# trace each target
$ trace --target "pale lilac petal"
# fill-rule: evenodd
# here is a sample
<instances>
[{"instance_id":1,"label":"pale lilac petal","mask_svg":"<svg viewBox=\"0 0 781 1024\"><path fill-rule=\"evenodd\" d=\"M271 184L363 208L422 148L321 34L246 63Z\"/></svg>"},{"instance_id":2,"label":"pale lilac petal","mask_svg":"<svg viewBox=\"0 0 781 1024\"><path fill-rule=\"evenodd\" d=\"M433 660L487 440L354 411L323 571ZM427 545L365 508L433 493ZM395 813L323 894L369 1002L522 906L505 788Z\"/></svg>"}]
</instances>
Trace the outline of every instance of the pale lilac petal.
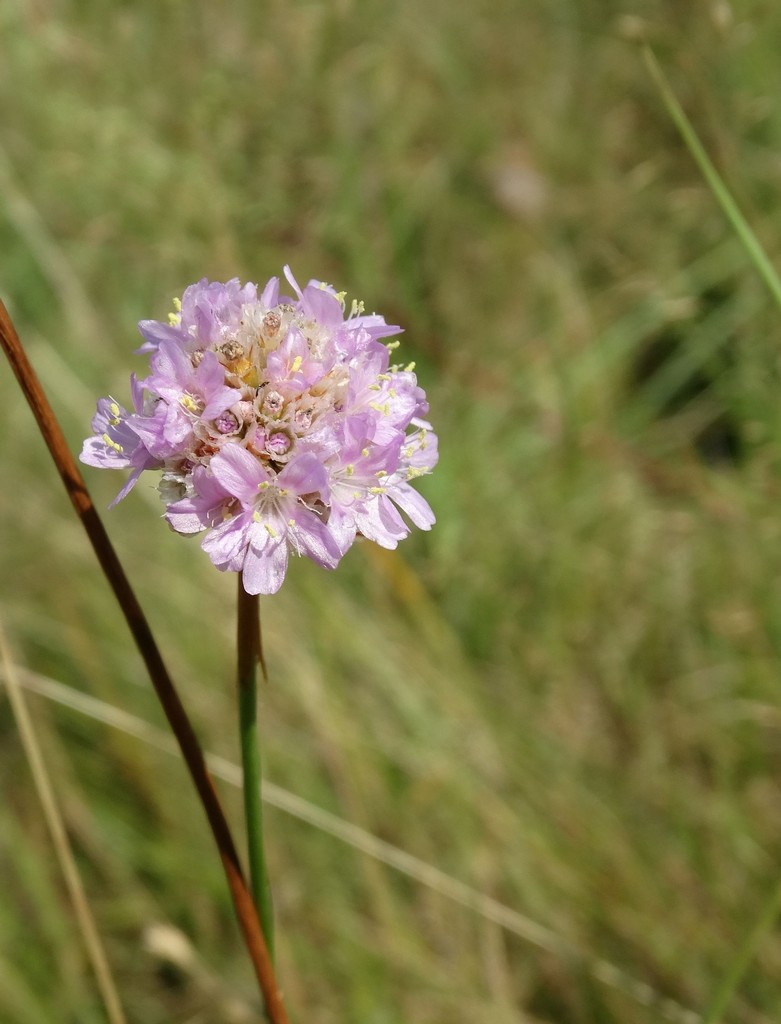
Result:
<instances>
[{"instance_id":1,"label":"pale lilac petal","mask_svg":"<svg viewBox=\"0 0 781 1024\"><path fill-rule=\"evenodd\" d=\"M128 424L150 454L159 460L163 460L173 454L172 446L166 435L170 430L169 418L170 408L165 402L159 402L152 415L146 416L137 415L129 417Z\"/></svg>"},{"instance_id":2,"label":"pale lilac petal","mask_svg":"<svg viewBox=\"0 0 781 1024\"><path fill-rule=\"evenodd\" d=\"M260 303L264 308L269 309L277 305L279 300L279 277L272 277L265 286L260 298Z\"/></svg>"},{"instance_id":3,"label":"pale lilac petal","mask_svg":"<svg viewBox=\"0 0 781 1024\"><path fill-rule=\"evenodd\" d=\"M278 479L280 486L290 490L299 495L319 493L323 498L328 492L328 475L326 470L315 454L305 452L287 464L279 475Z\"/></svg>"},{"instance_id":4,"label":"pale lilac petal","mask_svg":"<svg viewBox=\"0 0 781 1024\"><path fill-rule=\"evenodd\" d=\"M356 538L357 529L353 515L341 506L333 505L330 510L327 528L342 555L344 555Z\"/></svg>"},{"instance_id":5,"label":"pale lilac petal","mask_svg":"<svg viewBox=\"0 0 781 1024\"><path fill-rule=\"evenodd\" d=\"M200 532L207 528L204 516L194 507L191 499L184 499L168 506L164 517L169 524L177 533L186 534L192 534Z\"/></svg>"},{"instance_id":6,"label":"pale lilac petal","mask_svg":"<svg viewBox=\"0 0 781 1024\"><path fill-rule=\"evenodd\" d=\"M165 518L176 532L188 534L202 531L208 527L222 523L222 514L229 496L222 486L210 472L202 467L196 467L192 475L192 481L196 492L194 496L185 497L168 505Z\"/></svg>"},{"instance_id":7,"label":"pale lilac petal","mask_svg":"<svg viewBox=\"0 0 781 1024\"><path fill-rule=\"evenodd\" d=\"M119 451L107 443L102 437L94 436L84 440L80 458L81 463L98 468L114 468L118 469L127 468L131 465L131 461L124 451Z\"/></svg>"},{"instance_id":8,"label":"pale lilac petal","mask_svg":"<svg viewBox=\"0 0 781 1024\"><path fill-rule=\"evenodd\" d=\"M396 536L400 539L407 536L409 532L407 525L405 524L398 511L386 495L381 495L378 499L380 517L384 527L389 533Z\"/></svg>"},{"instance_id":9,"label":"pale lilac petal","mask_svg":"<svg viewBox=\"0 0 781 1024\"><path fill-rule=\"evenodd\" d=\"M332 326L343 322L343 308L331 289L321 287L315 282L310 282L303 292L301 304L303 312L307 315L323 324Z\"/></svg>"},{"instance_id":10,"label":"pale lilac petal","mask_svg":"<svg viewBox=\"0 0 781 1024\"><path fill-rule=\"evenodd\" d=\"M183 388L185 382L193 373L193 366L189 356L176 341L165 340L160 343L159 347L150 360L150 365L153 371L153 378L159 378L173 384L181 382Z\"/></svg>"},{"instance_id":11,"label":"pale lilac petal","mask_svg":"<svg viewBox=\"0 0 781 1024\"><path fill-rule=\"evenodd\" d=\"M138 379L136 374L132 373L130 377L130 387L133 406L136 414L142 414L144 406L144 389L143 385Z\"/></svg>"},{"instance_id":12,"label":"pale lilac petal","mask_svg":"<svg viewBox=\"0 0 781 1024\"><path fill-rule=\"evenodd\" d=\"M210 467L214 475L227 491L246 504L253 503L258 493L258 488L261 483L271 481L272 477L259 461L242 447L237 445L230 445L225 447L211 460Z\"/></svg>"},{"instance_id":13,"label":"pale lilac petal","mask_svg":"<svg viewBox=\"0 0 781 1024\"><path fill-rule=\"evenodd\" d=\"M436 520L429 504L424 498L407 483L401 482L389 490L389 496L408 516L414 525L423 530L430 530Z\"/></svg>"},{"instance_id":14,"label":"pale lilac petal","mask_svg":"<svg viewBox=\"0 0 781 1024\"><path fill-rule=\"evenodd\" d=\"M244 550L247 546L249 533L252 526L252 520L245 513L231 518L213 529L206 535L201 546L216 566L223 569L235 569L236 564L241 564Z\"/></svg>"},{"instance_id":15,"label":"pale lilac petal","mask_svg":"<svg viewBox=\"0 0 781 1024\"><path fill-rule=\"evenodd\" d=\"M408 531L399 517L397 523L393 523L385 513L379 500L375 499L362 506L356 506L354 510L354 518L357 529L365 537L388 549L394 549L400 540L407 536Z\"/></svg>"},{"instance_id":16,"label":"pale lilac petal","mask_svg":"<svg viewBox=\"0 0 781 1024\"><path fill-rule=\"evenodd\" d=\"M303 553L320 565L327 568L335 568L342 555L342 550L337 542L324 523L313 513L307 509L299 508L295 515L295 526L290 527L290 531L293 536L293 542L302 549Z\"/></svg>"},{"instance_id":17,"label":"pale lilac petal","mask_svg":"<svg viewBox=\"0 0 781 1024\"><path fill-rule=\"evenodd\" d=\"M192 433L192 421L182 406L178 404L173 404L168 407L163 429L163 438L169 447L169 451L164 454L172 454L181 449Z\"/></svg>"},{"instance_id":18,"label":"pale lilac petal","mask_svg":"<svg viewBox=\"0 0 781 1024\"><path fill-rule=\"evenodd\" d=\"M132 471L125 484L109 505L109 508L112 508L125 498L134 487L145 467L139 466Z\"/></svg>"},{"instance_id":19,"label":"pale lilac petal","mask_svg":"<svg viewBox=\"0 0 781 1024\"><path fill-rule=\"evenodd\" d=\"M211 472L202 466L197 466L194 470L192 476L192 482L197 495L196 501L205 509L210 509L224 502L230 497L229 493Z\"/></svg>"},{"instance_id":20,"label":"pale lilac petal","mask_svg":"<svg viewBox=\"0 0 781 1024\"><path fill-rule=\"evenodd\" d=\"M300 301L302 295L302 290L295 279L289 266L290 265L284 265L283 270L286 279L293 288Z\"/></svg>"},{"instance_id":21,"label":"pale lilac petal","mask_svg":"<svg viewBox=\"0 0 781 1024\"><path fill-rule=\"evenodd\" d=\"M395 325L388 325L382 316L371 314L352 318L348 321L348 325L354 329L361 329L367 332L368 336L375 340L384 337L392 336L404 332L402 327Z\"/></svg>"},{"instance_id":22,"label":"pale lilac petal","mask_svg":"<svg viewBox=\"0 0 781 1024\"><path fill-rule=\"evenodd\" d=\"M180 331L173 327L153 320L141 320L138 325L138 329L145 340L143 345L136 349L136 354L143 354L156 351L160 344L165 341L180 344L182 339Z\"/></svg>"},{"instance_id":23,"label":"pale lilac petal","mask_svg":"<svg viewBox=\"0 0 781 1024\"><path fill-rule=\"evenodd\" d=\"M241 392L234 388L224 387L220 387L210 398L203 410L201 417L206 420L215 419L221 413L235 404L240 401L242 397Z\"/></svg>"},{"instance_id":24,"label":"pale lilac petal","mask_svg":"<svg viewBox=\"0 0 781 1024\"><path fill-rule=\"evenodd\" d=\"M275 593L280 589L286 573L288 558L288 548L284 536L272 539L262 527L256 530L245 557L242 578L245 589L249 594L262 594L266 595ZM265 533L266 541L262 540Z\"/></svg>"},{"instance_id":25,"label":"pale lilac petal","mask_svg":"<svg viewBox=\"0 0 781 1024\"><path fill-rule=\"evenodd\" d=\"M192 372L191 360L187 360L193 380L197 385L201 394L208 394L216 388L222 388L224 381L224 369L213 351L208 351L203 354L199 366Z\"/></svg>"}]
</instances>

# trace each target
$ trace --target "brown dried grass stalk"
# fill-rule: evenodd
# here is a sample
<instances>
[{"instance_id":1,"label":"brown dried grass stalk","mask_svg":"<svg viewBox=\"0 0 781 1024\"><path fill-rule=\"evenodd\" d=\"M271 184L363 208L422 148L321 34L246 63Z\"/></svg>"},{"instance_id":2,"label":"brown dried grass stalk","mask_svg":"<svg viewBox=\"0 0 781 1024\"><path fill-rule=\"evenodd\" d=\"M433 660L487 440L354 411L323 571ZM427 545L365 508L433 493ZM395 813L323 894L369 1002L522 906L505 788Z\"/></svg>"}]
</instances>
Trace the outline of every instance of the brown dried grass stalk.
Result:
<instances>
[{"instance_id":1,"label":"brown dried grass stalk","mask_svg":"<svg viewBox=\"0 0 781 1024\"><path fill-rule=\"evenodd\" d=\"M242 933L256 974L271 1024L288 1024L288 1018L276 980L271 960L252 897L246 883L231 832L212 780L207 770L203 753L181 701L166 668L147 621L99 517L77 465L39 380L30 363L4 304L0 300L0 342L32 411L76 512L84 527L103 571L119 603L185 761L217 845Z\"/></svg>"}]
</instances>

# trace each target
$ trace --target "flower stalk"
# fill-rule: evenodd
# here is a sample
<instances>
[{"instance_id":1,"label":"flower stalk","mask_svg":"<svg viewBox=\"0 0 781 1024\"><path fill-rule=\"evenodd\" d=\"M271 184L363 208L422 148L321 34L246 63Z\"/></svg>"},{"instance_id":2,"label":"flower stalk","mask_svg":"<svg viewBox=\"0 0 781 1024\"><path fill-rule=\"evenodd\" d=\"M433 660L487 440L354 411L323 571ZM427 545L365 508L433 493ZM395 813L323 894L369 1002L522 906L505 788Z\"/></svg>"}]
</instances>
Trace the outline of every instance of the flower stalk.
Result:
<instances>
[{"instance_id":1,"label":"flower stalk","mask_svg":"<svg viewBox=\"0 0 781 1024\"><path fill-rule=\"evenodd\" d=\"M261 762L258 724L257 665L263 664L262 655L258 596L248 594L244 588L242 578L238 575L237 628L238 698L241 754L243 775L243 789L248 855L252 892L267 946L273 961L274 951L274 934L273 909L266 865L263 832L263 815L261 793Z\"/></svg>"}]
</instances>

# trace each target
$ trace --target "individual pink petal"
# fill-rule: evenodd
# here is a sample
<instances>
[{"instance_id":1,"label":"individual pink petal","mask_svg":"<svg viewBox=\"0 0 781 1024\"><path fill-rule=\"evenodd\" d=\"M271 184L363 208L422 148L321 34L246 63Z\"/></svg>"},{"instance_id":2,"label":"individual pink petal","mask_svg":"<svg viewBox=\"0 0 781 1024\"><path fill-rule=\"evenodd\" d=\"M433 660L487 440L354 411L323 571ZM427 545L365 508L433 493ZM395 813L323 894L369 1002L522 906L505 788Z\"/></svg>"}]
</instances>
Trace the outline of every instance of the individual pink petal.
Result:
<instances>
[{"instance_id":1,"label":"individual pink petal","mask_svg":"<svg viewBox=\"0 0 781 1024\"><path fill-rule=\"evenodd\" d=\"M236 389L228 387L222 387L209 397L209 399L201 414L202 420L209 420L217 418L220 414L241 400L242 396L240 391Z\"/></svg>"},{"instance_id":2,"label":"individual pink petal","mask_svg":"<svg viewBox=\"0 0 781 1024\"><path fill-rule=\"evenodd\" d=\"M171 341L177 344L181 344L181 332L175 328L153 320L143 320L138 323L138 330L144 338L144 344L136 350L137 355L156 351L162 341Z\"/></svg>"},{"instance_id":3,"label":"individual pink petal","mask_svg":"<svg viewBox=\"0 0 781 1024\"><path fill-rule=\"evenodd\" d=\"M343 310L341 304L330 289L319 286L319 283L310 282L304 290L301 303L303 312L308 316L326 325L332 326L343 323Z\"/></svg>"},{"instance_id":4,"label":"individual pink petal","mask_svg":"<svg viewBox=\"0 0 781 1024\"><path fill-rule=\"evenodd\" d=\"M242 578L245 589L249 594L274 594L280 589L286 573L288 558L288 548L284 534L272 539L262 526L253 530L253 538L245 557Z\"/></svg>"},{"instance_id":5,"label":"individual pink petal","mask_svg":"<svg viewBox=\"0 0 781 1024\"><path fill-rule=\"evenodd\" d=\"M218 568L227 568L239 558L247 544L251 521L246 514L241 514L231 518L210 531L204 539L201 546Z\"/></svg>"},{"instance_id":6,"label":"individual pink petal","mask_svg":"<svg viewBox=\"0 0 781 1024\"><path fill-rule=\"evenodd\" d=\"M283 268L284 275L288 282L294 290L299 299L302 297L302 291L293 275L290 266L286 264Z\"/></svg>"},{"instance_id":7,"label":"individual pink petal","mask_svg":"<svg viewBox=\"0 0 781 1024\"><path fill-rule=\"evenodd\" d=\"M110 504L109 508L113 507L125 498L130 492L138 481L141 473L145 467L140 465L134 469L128 478L125 484Z\"/></svg>"},{"instance_id":8,"label":"individual pink petal","mask_svg":"<svg viewBox=\"0 0 781 1024\"><path fill-rule=\"evenodd\" d=\"M193 534L203 531L208 526L205 518L193 504L192 499L184 499L168 506L164 517L174 531L183 534Z\"/></svg>"},{"instance_id":9,"label":"individual pink petal","mask_svg":"<svg viewBox=\"0 0 781 1024\"><path fill-rule=\"evenodd\" d=\"M260 303L264 308L269 309L277 305L279 300L279 277L272 277L265 286L260 298Z\"/></svg>"},{"instance_id":10,"label":"individual pink petal","mask_svg":"<svg viewBox=\"0 0 781 1024\"><path fill-rule=\"evenodd\" d=\"M277 477L279 485L299 495L318 494L323 498L327 497L328 489L328 473L316 455L306 451L289 462Z\"/></svg>"},{"instance_id":11,"label":"individual pink petal","mask_svg":"<svg viewBox=\"0 0 781 1024\"><path fill-rule=\"evenodd\" d=\"M335 568L342 555L340 547L326 525L312 512L306 509L298 508L295 515L295 526L290 527L293 543L298 545L302 549L299 553L305 554L318 564L326 568Z\"/></svg>"},{"instance_id":12,"label":"individual pink petal","mask_svg":"<svg viewBox=\"0 0 781 1024\"><path fill-rule=\"evenodd\" d=\"M258 488L261 483L272 480L272 476L261 464L258 459L253 456L244 448L237 444L226 445L211 461L210 467L213 474L229 493L248 505L254 503L258 493Z\"/></svg>"},{"instance_id":13,"label":"individual pink petal","mask_svg":"<svg viewBox=\"0 0 781 1024\"><path fill-rule=\"evenodd\" d=\"M425 498L416 491L407 483L401 482L389 490L389 497L407 514L414 525L423 530L430 530L436 521L434 514Z\"/></svg>"},{"instance_id":14,"label":"individual pink petal","mask_svg":"<svg viewBox=\"0 0 781 1024\"><path fill-rule=\"evenodd\" d=\"M355 505L354 516L356 526L362 535L383 547L393 550L397 545L399 540L404 538L408 532L399 517L400 530L398 525L388 523L379 500L374 499L362 506Z\"/></svg>"},{"instance_id":15,"label":"individual pink petal","mask_svg":"<svg viewBox=\"0 0 781 1024\"><path fill-rule=\"evenodd\" d=\"M326 529L327 528L343 557L356 538L357 530L353 515L340 506L332 505Z\"/></svg>"}]
</instances>

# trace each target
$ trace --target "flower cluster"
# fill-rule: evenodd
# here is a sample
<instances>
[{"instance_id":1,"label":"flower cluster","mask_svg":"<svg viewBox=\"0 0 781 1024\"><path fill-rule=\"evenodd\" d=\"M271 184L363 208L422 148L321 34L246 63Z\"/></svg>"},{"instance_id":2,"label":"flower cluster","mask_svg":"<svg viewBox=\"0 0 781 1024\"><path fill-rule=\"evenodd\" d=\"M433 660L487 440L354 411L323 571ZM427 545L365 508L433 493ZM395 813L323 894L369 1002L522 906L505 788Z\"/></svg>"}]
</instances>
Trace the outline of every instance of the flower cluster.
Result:
<instances>
[{"instance_id":1,"label":"flower cluster","mask_svg":"<svg viewBox=\"0 0 781 1024\"><path fill-rule=\"evenodd\" d=\"M218 569L241 572L245 589L252 594L277 592L284 578L290 552L305 555L326 568L334 568L359 534L391 549L410 532L398 509L416 526L429 530L435 519L429 506L410 483L432 469L437 459L437 438L424 418L429 406L413 372L414 365L390 365L390 353L399 343L380 341L401 332L378 315L365 315L359 302L346 311L344 295L316 280L301 289L286 266L285 275L295 296L279 295L280 279L272 278L260 293L254 284L200 282L187 288L167 324L150 320L138 324L145 342L138 352L150 354L150 374L143 381L131 376L132 413L111 399L100 399L80 460L101 468L130 468L130 476L114 502L125 497L145 469L161 470L160 492L171 528L185 535L207 530L202 546Z\"/></svg>"}]
</instances>

